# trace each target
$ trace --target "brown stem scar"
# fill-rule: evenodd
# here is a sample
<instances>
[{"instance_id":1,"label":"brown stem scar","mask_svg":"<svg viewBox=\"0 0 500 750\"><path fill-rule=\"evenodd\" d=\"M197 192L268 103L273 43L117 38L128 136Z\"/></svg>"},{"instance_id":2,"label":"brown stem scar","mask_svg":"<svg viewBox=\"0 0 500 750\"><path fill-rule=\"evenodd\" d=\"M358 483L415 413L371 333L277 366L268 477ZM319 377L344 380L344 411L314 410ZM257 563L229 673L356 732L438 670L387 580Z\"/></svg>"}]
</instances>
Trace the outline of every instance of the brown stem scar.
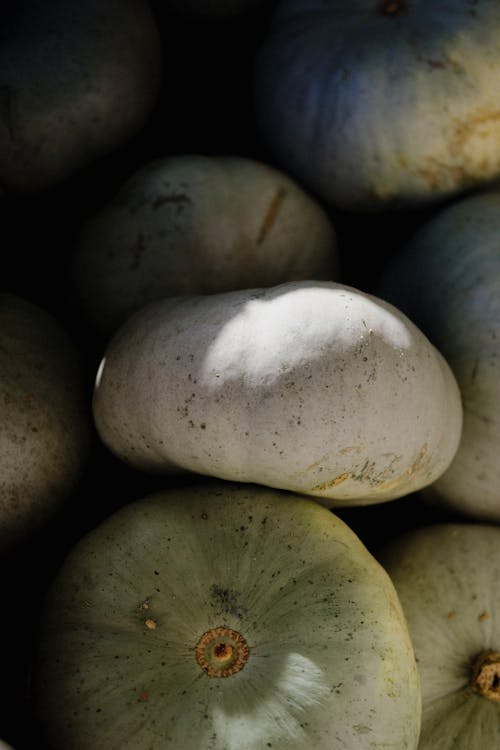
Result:
<instances>
[{"instance_id":1,"label":"brown stem scar","mask_svg":"<svg viewBox=\"0 0 500 750\"><path fill-rule=\"evenodd\" d=\"M257 240L257 244L261 244L265 239L269 233L275 221L282 202L286 194L286 190L283 188L278 188L272 200L264 217Z\"/></svg>"},{"instance_id":2,"label":"brown stem scar","mask_svg":"<svg viewBox=\"0 0 500 750\"><path fill-rule=\"evenodd\" d=\"M246 663L249 655L249 648L243 636L238 632L226 627L218 627L209 630L202 635L195 649L195 656L200 668L210 677L226 678L241 670Z\"/></svg>"},{"instance_id":3,"label":"brown stem scar","mask_svg":"<svg viewBox=\"0 0 500 750\"><path fill-rule=\"evenodd\" d=\"M494 702L500 702L500 652L489 650L480 653L476 658L472 666L470 685L474 692Z\"/></svg>"}]
</instances>

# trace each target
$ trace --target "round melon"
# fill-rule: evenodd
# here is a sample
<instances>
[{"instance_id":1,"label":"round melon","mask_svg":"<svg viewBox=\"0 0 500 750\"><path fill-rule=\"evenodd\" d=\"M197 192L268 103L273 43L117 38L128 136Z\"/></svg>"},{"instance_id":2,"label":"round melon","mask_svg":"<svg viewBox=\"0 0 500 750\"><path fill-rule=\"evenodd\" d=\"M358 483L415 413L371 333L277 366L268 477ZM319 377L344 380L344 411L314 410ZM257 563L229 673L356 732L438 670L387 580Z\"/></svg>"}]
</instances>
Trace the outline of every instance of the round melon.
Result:
<instances>
[{"instance_id":1,"label":"round melon","mask_svg":"<svg viewBox=\"0 0 500 750\"><path fill-rule=\"evenodd\" d=\"M420 722L420 696L416 666L404 618L391 580L353 532L332 513L313 500L254 486L215 483L159 492L123 507L80 541L69 554L52 585L46 601L34 687L38 718L52 750L92 750L105 747L111 750L263 750L329 750L337 745L347 750L416 749Z\"/></svg>"},{"instance_id":2,"label":"round melon","mask_svg":"<svg viewBox=\"0 0 500 750\"><path fill-rule=\"evenodd\" d=\"M419 750L476 750L497 746L500 733L500 528L484 524L436 524L414 530L394 540L377 556L389 574L397 590L407 620L420 674L423 706L422 729Z\"/></svg>"}]
</instances>

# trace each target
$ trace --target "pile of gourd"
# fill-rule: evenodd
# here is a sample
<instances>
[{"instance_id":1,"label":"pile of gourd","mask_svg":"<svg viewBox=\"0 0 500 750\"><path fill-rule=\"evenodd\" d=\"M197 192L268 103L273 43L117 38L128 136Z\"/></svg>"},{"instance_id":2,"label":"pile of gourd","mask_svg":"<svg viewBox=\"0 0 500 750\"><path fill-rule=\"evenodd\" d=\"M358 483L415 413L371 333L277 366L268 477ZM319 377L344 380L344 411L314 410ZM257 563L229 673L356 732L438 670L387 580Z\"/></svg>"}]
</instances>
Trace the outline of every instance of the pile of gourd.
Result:
<instances>
[{"instance_id":1,"label":"pile of gourd","mask_svg":"<svg viewBox=\"0 0 500 750\"><path fill-rule=\"evenodd\" d=\"M0 588L2 592L0 734L14 750L393 750L481 750L500 741L500 106L500 7L495 0L455 0L445 4L407 0L263 0L24 2L7 13L0 35L0 201L7 255L0 304Z\"/></svg>"}]
</instances>

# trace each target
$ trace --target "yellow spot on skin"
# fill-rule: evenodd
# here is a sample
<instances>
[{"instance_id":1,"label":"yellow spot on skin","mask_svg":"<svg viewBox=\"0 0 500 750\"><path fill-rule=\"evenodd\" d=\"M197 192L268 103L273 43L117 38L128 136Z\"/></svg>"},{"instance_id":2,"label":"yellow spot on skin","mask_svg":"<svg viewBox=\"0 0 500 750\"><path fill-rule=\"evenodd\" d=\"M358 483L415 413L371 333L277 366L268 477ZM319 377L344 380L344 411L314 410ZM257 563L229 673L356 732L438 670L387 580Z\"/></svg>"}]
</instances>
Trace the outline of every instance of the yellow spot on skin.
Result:
<instances>
[{"instance_id":1,"label":"yellow spot on skin","mask_svg":"<svg viewBox=\"0 0 500 750\"><path fill-rule=\"evenodd\" d=\"M147 618L149 619L146 619L145 624L148 629L152 630L156 629L157 625L156 621L151 618Z\"/></svg>"},{"instance_id":2,"label":"yellow spot on skin","mask_svg":"<svg viewBox=\"0 0 500 750\"><path fill-rule=\"evenodd\" d=\"M456 612L454 611L450 611L447 616L449 620L450 619L455 619L456 617Z\"/></svg>"},{"instance_id":3,"label":"yellow spot on skin","mask_svg":"<svg viewBox=\"0 0 500 750\"><path fill-rule=\"evenodd\" d=\"M450 148L450 152L455 155L461 153L467 140L473 138L485 139L498 134L498 127L500 120L500 110L480 112L475 116L469 116L465 122L458 122L455 127L453 140Z\"/></svg>"},{"instance_id":4,"label":"yellow spot on skin","mask_svg":"<svg viewBox=\"0 0 500 750\"><path fill-rule=\"evenodd\" d=\"M349 478L350 474L349 472L346 472L329 481L317 485L312 488L312 491L324 491L329 489L340 484Z\"/></svg>"},{"instance_id":5,"label":"yellow spot on skin","mask_svg":"<svg viewBox=\"0 0 500 750\"><path fill-rule=\"evenodd\" d=\"M427 459L427 455L428 449L427 442L422 447L419 453L411 466L407 471L410 475L421 469Z\"/></svg>"},{"instance_id":6,"label":"yellow spot on skin","mask_svg":"<svg viewBox=\"0 0 500 750\"><path fill-rule=\"evenodd\" d=\"M479 622L484 622L489 619L489 614L486 612L484 612L480 614L478 618Z\"/></svg>"}]
</instances>

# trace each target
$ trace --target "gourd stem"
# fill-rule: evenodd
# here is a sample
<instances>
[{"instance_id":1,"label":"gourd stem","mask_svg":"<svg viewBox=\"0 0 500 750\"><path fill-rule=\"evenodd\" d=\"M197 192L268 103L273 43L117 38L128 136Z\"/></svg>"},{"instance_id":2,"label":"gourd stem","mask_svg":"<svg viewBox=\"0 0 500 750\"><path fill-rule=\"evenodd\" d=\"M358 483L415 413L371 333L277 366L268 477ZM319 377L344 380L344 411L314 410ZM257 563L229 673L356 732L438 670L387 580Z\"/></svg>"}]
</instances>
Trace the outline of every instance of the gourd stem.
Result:
<instances>
[{"instance_id":1,"label":"gourd stem","mask_svg":"<svg viewBox=\"0 0 500 750\"><path fill-rule=\"evenodd\" d=\"M471 687L474 692L494 702L500 702L500 652L488 650L478 654L473 663L470 684Z\"/></svg>"},{"instance_id":2,"label":"gourd stem","mask_svg":"<svg viewBox=\"0 0 500 750\"><path fill-rule=\"evenodd\" d=\"M225 627L217 627L205 632L199 640L195 650L195 656L199 665L209 677L225 678L241 670L245 665L249 655L249 649L245 639L239 632Z\"/></svg>"},{"instance_id":3,"label":"gourd stem","mask_svg":"<svg viewBox=\"0 0 500 750\"><path fill-rule=\"evenodd\" d=\"M405 0L383 0L380 7L380 11L382 15L390 16L394 16L398 15L406 10L406 4Z\"/></svg>"}]
</instances>

